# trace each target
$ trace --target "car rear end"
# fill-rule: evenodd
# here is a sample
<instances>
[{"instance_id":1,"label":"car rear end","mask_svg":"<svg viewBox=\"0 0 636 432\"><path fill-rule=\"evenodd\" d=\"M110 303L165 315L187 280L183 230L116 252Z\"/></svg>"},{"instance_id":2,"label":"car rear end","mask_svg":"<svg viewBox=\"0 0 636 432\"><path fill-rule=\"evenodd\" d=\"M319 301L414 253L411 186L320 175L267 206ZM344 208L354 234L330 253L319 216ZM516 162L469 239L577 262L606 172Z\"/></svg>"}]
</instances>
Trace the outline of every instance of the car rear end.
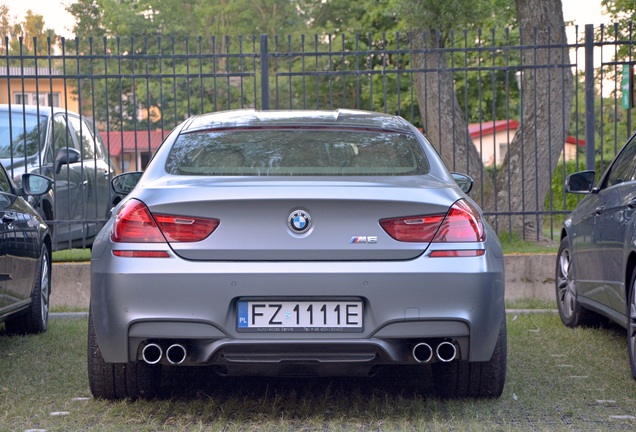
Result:
<instances>
[{"instance_id":1,"label":"car rear end","mask_svg":"<svg viewBox=\"0 0 636 432\"><path fill-rule=\"evenodd\" d=\"M299 120L275 125L273 120L228 126L218 122L187 123L167 140L133 192L124 200L94 243L92 260L91 311L96 336L104 362L212 366L221 375L371 375L385 365L445 364L490 361L501 338L504 303L503 255L498 241L475 204L463 194L425 139L407 124L377 123L376 119L336 113L333 119L322 119L318 125Z\"/></svg>"}]
</instances>

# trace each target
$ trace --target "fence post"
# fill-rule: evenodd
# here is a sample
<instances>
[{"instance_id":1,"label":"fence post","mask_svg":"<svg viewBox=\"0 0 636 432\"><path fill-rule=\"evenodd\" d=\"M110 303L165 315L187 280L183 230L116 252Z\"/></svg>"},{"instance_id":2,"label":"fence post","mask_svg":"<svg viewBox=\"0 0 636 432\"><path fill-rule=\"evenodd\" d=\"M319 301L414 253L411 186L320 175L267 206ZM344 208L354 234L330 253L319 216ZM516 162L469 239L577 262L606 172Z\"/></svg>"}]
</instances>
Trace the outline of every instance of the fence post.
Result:
<instances>
[{"instance_id":1,"label":"fence post","mask_svg":"<svg viewBox=\"0 0 636 432\"><path fill-rule=\"evenodd\" d=\"M270 101L269 100L269 71L268 42L268 38L266 34L261 34L260 39L260 46L261 68L261 109L265 110L269 110Z\"/></svg>"},{"instance_id":2,"label":"fence post","mask_svg":"<svg viewBox=\"0 0 636 432\"><path fill-rule=\"evenodd\" d=\"M594 26L588 23L585 27L585 128L586 150L586 170L595 170L595 120L594 95Z\"/></svg>"}]
</instances>

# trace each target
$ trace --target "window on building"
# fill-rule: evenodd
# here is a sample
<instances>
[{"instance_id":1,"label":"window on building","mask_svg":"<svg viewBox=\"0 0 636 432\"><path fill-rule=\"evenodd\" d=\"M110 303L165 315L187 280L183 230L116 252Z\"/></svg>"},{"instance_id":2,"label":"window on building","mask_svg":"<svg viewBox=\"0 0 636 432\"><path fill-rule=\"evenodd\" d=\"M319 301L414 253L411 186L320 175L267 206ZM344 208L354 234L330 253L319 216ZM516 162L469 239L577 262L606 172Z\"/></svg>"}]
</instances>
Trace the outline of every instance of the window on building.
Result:
<instances>
[{"instance_id":1,"label":"window on building","mask_svg":"<svg viewBox=\"0 0 636 432\"><path fill-rule=\"evenodd\" d=\"M60 107L60 93L32 92L26 92L22 93L14 93L14 102L18 104L48 106Z\"/></svg>"}]
</instances>

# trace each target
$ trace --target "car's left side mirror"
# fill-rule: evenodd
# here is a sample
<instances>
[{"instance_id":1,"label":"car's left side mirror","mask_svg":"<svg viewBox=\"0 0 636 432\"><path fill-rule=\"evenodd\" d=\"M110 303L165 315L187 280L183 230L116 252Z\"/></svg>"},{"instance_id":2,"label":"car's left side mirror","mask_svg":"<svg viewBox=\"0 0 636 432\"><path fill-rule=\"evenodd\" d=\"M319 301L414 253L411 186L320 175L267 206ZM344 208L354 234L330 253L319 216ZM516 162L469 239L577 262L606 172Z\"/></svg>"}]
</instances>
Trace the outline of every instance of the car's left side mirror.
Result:
<instances>
[{"instance_id":1,"label":"car's left side mirror","mask_svg":"<svg viewBox=\"0 0 636 432\"><path fill-rule=\"evenodd\" d=\"M565 188L566 192L578 194L586 194L592 191L594 186L595 178L595 171L583 171L571 174L566 178L565 184Z\"/></svg>"},{"instance_id":2,"label":"car's left side mirror","mask_svg":"<svg viewBox=\"0 0 636 432\"><path fill-rule=\"evenodd\" d=\"M22 179L21 184L23 193L27 195L37 196L45 194L49 192L53 186L54 183L52 179L38 174L24 173L21 178Z\"/></svg>"},{"instance_id":3,"label":"car's left side mirror","mask_svg":"<svg viewBox=\"0 0 636 432\"><path fill-rule=\"evenodd\" d=\"M118 175L112 179L111 184L114 192L122 195L126 195L132 191L135 187L139 181L143 172L126 172Z\"/></svg>"},{"instance_id":4,"label":"car's left side mirror","mask_svg":"<svg viewBox=\"0 0 636 432\"><path fill-rule=\"evenodd\" d=\"M452 175L454 179L464 193L468 194L472 189L474 182L474 180L469 176L464 174L458 173L452 173Z\"/></svg>"},{"instance_id":5,"label":"car's left side mirror","mask_svg":"<svg viewBox=\"0 0 636 432\"><path fill-rule=\"evenodd\" d=\"M81 153L76 149L68 147L64 147L59 150L55 160L56 168L56 174L60 174L62 165L66 165L79 162L81 159Z\"/></svg>"}]
</instances>

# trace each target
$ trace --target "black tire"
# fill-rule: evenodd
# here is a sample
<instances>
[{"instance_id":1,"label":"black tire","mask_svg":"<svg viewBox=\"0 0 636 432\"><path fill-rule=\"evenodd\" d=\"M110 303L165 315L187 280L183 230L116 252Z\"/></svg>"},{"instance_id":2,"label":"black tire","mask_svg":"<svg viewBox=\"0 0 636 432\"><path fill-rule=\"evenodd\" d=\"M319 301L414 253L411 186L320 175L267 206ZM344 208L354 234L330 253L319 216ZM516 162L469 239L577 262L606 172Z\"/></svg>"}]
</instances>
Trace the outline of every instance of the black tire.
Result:
<instances>
[{"instance_id":1,"label":"black tire","mask_svg":"<svg viewBox=\"0 0 636 432\"><path fill-rule=\"evenodd\" d=\"M88 379L91 392L95 398L113 400L129 398L134 399L142 398L146 399L155 397L159 391L161 376L161 365L149 365L142 362L120 363L105 363L99 347L94 328L92 314L89 310L88 339Z\"/></svg>"},{"instance_id":2,"label":"black tire","mask_svg":"<svg viewBox=\"0 0 636 432\"><path fill-rule=\"evenodd\" d=\"M31 302L29 307L26 312L8 320L4 323L8 334L36 334L46 332L48 326L49 312L49 304L51 288L51 253L47 245L43 244L41 250L35 281L31 294Z\"/></svg>"},{"instance_id":3,"label":"black tire","mask_svg":"<svg viewBox=\"0 0 636 432\"><path fill-rule=\"evenodd\" d=\"M580 326L589 327L598 327L608 321L595 313L581 306L577 299L578 295L576 288L576 283L574 277L574 269L572 266L570 246L568 237L564 237L561 242L557 255L555 275L555 279L556 299L560 318L564 325L571 328Z\"/></svg>"},{"instance_id":4,"label":"black tire","mask_svg":"<svg viewBox=\"0 0 636 432\"><path fill-rule=\"evenodd\" d=\"M432 364L433 381L435 390L438 396L445 399L456 398L499 398L503 392L506 377L507 359L507 332L505 313L500 326L498 339L494 351L490 360L486 362L471 362L456 360L448 363L438 362Z\"/></svg>"},{"instance_id":5,"label":"black tire","mask_svg":"<svg viewBox=\"0 0 636 432\"><path fill-rule=\"evenodd\" d=\"M633 269L630 281L628 305L627 313L628 317L627 338L627 342L630 366L633 378L636 379L636 269Z\"/></svg>"}]
</instances>

